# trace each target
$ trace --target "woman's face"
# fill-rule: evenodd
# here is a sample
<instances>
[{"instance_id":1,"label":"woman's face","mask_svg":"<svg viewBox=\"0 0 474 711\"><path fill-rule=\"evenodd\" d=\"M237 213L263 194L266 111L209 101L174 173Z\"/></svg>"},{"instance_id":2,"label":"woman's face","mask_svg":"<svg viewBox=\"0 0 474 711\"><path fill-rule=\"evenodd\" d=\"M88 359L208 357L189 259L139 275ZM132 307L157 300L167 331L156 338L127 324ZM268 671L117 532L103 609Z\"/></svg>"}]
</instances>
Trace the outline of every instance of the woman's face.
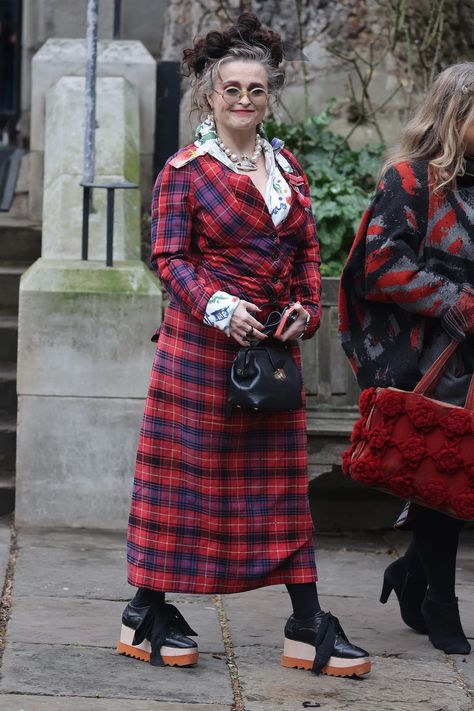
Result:
<instances>
[{"instance_id":1,"label":"woman's face","mask_svg":"<svg viewBox=\"0 0 474 711\"><path fill-rule=\"evenodd\" d=\"M248 131L254 128L264 120L269 97L261 91L268 92L268 80L265 68L259 62L235 60L227 62L221 65L219 74L214 83L214 89L207 97L214 113L217 130L231 134L242 131ZM236 94L237 99L235 103L229 103L229 94ZM237 91L232 92L232 89L248 91L239 98ZM226 99L221 94L227 89ZM254 94L250 94L251 90L256 90Z\"/></svg>"},{"instance_id":2,"label":"woman's face","mask_svg":"<svg viewBox=\"0 0 474 711\"><path fill-rule=\"evenodd\" d=\"M474 118L468 124L465 133L464 137L466 146L465 155L469 157L474 158Z\"/></svg>"}]
</instances>

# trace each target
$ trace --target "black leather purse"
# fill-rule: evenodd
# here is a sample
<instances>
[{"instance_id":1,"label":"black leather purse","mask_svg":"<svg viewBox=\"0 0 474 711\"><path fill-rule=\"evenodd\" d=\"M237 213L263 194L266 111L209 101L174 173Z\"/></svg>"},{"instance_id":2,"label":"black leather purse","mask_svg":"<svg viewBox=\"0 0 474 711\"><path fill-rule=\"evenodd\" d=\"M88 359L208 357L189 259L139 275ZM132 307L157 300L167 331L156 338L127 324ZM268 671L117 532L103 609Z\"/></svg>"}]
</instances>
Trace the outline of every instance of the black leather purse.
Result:
<instances>
[{"instance_id":1,"label":"black leather purse","mask_svg":"<svg viewBox=\"0 0 474 711\"><path fill-rule=\"evenodd\" d=\"M230 416L234 407L256 410L273 411L293 410L302 406L302 380L300 372L291 355L289 347L282 342L267 342L263 345L256 344L240 348L233 362L231 369L227 403L226 415Z\"/></svg>"}]
</instances>

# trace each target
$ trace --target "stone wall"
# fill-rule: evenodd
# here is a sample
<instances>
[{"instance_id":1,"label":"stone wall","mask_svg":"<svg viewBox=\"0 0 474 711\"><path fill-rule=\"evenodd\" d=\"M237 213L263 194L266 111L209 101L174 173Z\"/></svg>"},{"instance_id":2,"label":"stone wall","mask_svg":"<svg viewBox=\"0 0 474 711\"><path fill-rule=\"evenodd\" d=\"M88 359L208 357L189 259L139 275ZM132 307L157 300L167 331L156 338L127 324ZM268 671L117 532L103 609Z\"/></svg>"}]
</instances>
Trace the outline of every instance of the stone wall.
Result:
<instances>
[{"instance_id":1,"label":"stone wall","mask_svg":"<svg viewBox=\"0 0 474 711\"><path fill-rule=\"evenodd\" d=\"M253 0L246 2L235 0L170 0L166 15L166 27L163 43L163 58L178 60L184 47L189 45L192 37L226 24L243 9L251 8L262 21L281 33L289 45L302 46L308 62L287 62L288 80L278 115L283 120L301 119L305 113L304 79L307 87L307 112L319 112L335 97L333 129L346 137L351 131L360 114L359 100L368 113L387 102L383 108L376 112L377 126L363 120L352 134L351 141L355 147L383 139L388 145L397 139L402 125L431 79L430 67L434 72L447 64L474 58L474 17L471 0L446 0L438 34L436 23L440 4L425 0L404 0L405 13L393 51L387 51L389 42L394 40L393 31L395 20L397 0ZM184 81L181 123L181 143L190 140L196 116L189 118L190 100L188 83ZM358 77L358 70L364 76L371 72L368 90L370 106L363 99L363 90ZM356 65L341 60L333 51L355 58L355 51L361 56ZM420 50L432 25L433 29L427 48ZM350 81L355 90L351 97ZM371 54L375 65L369 66Z\"/></svg>"},{"instance_id":2,"label":"stone wall","mask_svg":"<svg viewBox=\"0 0 474 711\"><path fill-rule=\"evenodd\" d=\"M376 59L380 58L387 46L387 10L402 0L152 0L122 0L122 39L139 39L156 58L180 61L182 49L190 44L195 35L226 24L244 9L252 9L264 22L280 32L290 44L298 45L302 42L308 62L287 63L288 81L279 115L283 120L299 119L305 114L304 77L306 73L308 111L319 112L335 96L333 129L345 136L353 129L359 110L350 94L350 78L359 99L362 92L354 66L343 62L330 51L334 49L347 54L352 47L366 58L372 45ZM410 25L411 43L409 47L402 41L393 53L389 52L373 71L369 91L373 108L390 99L384 109L377 113L379 127L387 144L395 141L408 113L416 103L425 71L421 71L416 46L422 46L431 15L441 5L430 0L403 0ZM22 135L29 136L29 122L31 58L47 38L84 38L87 0L24 0L23 44ZM472 0L445 0L442 30L438 50L424 54L423 61L436 68L457 61L474 58L474 17ZM192 138L197 118L195 114L190 117L189 83L184 79L181 118L181 144ZM100 3L99 36L105 39L111 38L113 29L113 0L104 0ZM363 121L353 134L351 140L355 146L381 139L374 125ZM359 61L359 68L365 73L368 67Z\"/></svg>"}]
</instances>

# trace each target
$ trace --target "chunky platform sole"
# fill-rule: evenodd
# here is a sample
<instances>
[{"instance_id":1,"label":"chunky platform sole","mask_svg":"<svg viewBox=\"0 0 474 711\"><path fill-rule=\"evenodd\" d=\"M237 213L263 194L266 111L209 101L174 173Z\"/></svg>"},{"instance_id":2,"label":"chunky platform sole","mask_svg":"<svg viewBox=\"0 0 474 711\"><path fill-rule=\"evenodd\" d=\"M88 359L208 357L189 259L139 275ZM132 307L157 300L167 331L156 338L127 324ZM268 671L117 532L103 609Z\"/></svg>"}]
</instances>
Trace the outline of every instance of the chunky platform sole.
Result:
<instances>
[{"instance_id":1,"label":"chunky platform sole","mask_svg":"<svg viewBox=\"0 0 474 711\"><path fill-rule=\"evenodd\" d=\"M117 646L117 650L119 654L126 655L149 663L151 654L151 646L149 641L145 640L139 645L133 645L134 630L122 624L120 639ZM189 666L198 663L199 654L197 648L178 648L163 645L160 651L165 665L170 666Z\"/></svg>"},{"instance_id":2,"label":"chunky platform sole","mask_svg":"<svg viewBox=\"0 0 474 711\"><path fill-rule=\"evenodd\" d=\"M311 670L315 656L315 650L314 646L285 638L283 654L280 662L283 667L295 668ZM371 670L371 662L369 657L362 657L358 659L348 659L331 656L326 666L322 669L321 673L332 676L347 677L351 676L368 674Z\"/></svg>"}]
</instances>

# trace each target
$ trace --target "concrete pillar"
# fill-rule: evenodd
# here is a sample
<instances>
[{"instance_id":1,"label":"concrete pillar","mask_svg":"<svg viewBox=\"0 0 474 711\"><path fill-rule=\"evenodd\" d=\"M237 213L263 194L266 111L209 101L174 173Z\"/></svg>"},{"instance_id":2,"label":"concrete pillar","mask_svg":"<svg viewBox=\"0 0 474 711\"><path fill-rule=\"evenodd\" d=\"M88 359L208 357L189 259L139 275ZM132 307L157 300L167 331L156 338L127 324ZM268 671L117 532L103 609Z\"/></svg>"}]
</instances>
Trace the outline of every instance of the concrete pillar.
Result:
<instances>
[{"instance_id":1,"label":"concrete pillar","mask_svg":"<svg viewBox=\"0 0 474 711\"><path fill-rule=\"evenodd\" d=\"M78 187L81 165L84 80L76 76L58 77L45 92L46 109L44 126L45 172L43 240L43 255L21 278L19 303L17 480L16 521L19 526L70 526L118 529L126 526L137 440L154 348L150 340L161 320L162 296L158 280L139 259L139 191L127 191L127 196L117 196L115 262L112 268L105 267L105 233L103 191L94 190L94 213L91 220L91 261L80 261L82 192ZM139 92L125 76L130 67L116 65L116 76L98 78L98 113L97 178L136 181L139 177L139 150L142 127Z\"/></svg>"},{"instance_id":2,"label":"concrete pillar","mask_svg":"<svg viewBox=\"0 0 474 711\"><path fill-rule=\"evenodd\" d=\"M49 39L34 56L32 66L31 133L30 147L31 153L31 181L29 211L31 220L40 220L42 213L42 198L43 182L45 105L47 92L64 76L85 76L85 41L77 39ZM151 185L153 177L152 168L154 148L154 131L156 92L156 62L140 41L113 41L105 40L98 43L98 62L97 67L98 77L121 77L127 80L135 89L138 98L140 127L140 181L143 199L149 200ZM84 119L79 114L78 124Z\"/></svg>"},{"instance_id":3,"label":"concrete pillar","mask_svg":"<svg viewBox=\"0 0 474 711\"><path fill-rule=\"evenodd\" d=\"M161 296L156 279L142 262L122 262L110 269L97 262L40 259L23 275L20 291L18 370L18 405L19 409L17 443L16 523L20 526L69 526L120 529L126 526L137 440L154 348L149 339L160 322Z\"/></svg>"},{"instance_id":4,"label":"concrete pillar","mask_svg":"<svg viewBox=\"0 0 474 711\"><path fill-rule=\"evenodd\" d=\"M80 184L83 168L84 125L84 100L85 78L68 76L60 79L49 91L46 98L46 118L49 128L45 138L43 221L42 256L48 259L81 259L82 191ZM140 175L139 156L139 113L136 89L124 77L100 77L97 82L96 183L125 180L138 184ZM138 190L118 190L115 195L114 258L119 260L140 258L140 196ZM90 217L89 259L105 260L106 191L102 189L93 192L93 211Z\"/></svg>"}]
</instances>

